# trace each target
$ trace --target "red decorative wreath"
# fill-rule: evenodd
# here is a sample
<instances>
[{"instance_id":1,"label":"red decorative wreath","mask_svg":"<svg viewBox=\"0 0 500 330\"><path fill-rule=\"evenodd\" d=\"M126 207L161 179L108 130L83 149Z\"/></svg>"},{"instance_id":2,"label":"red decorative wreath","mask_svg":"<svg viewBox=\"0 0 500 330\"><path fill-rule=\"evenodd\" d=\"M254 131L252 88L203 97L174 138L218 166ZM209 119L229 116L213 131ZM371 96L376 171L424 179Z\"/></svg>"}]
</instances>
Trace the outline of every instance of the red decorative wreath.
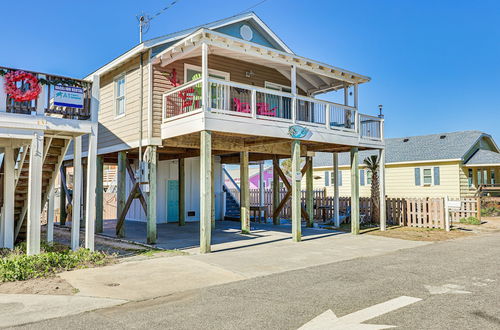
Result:
<instances>
[{"instance_id":1,"label":"red decorative wreath","mask_svg":"<svg viewBox=\"0 0 500 330\"><path fill-rule=\"evenodd\" d=\"M31 101L37 98L41 91L38 79L35 75L22 71L12 71L4 75L5 83L5 90L8 95L17 102ZM18 81L23 81L29 85L29 90L28 88L25 92L16 86L16 82L20 82Z\"/></svg>"}]
</instances>

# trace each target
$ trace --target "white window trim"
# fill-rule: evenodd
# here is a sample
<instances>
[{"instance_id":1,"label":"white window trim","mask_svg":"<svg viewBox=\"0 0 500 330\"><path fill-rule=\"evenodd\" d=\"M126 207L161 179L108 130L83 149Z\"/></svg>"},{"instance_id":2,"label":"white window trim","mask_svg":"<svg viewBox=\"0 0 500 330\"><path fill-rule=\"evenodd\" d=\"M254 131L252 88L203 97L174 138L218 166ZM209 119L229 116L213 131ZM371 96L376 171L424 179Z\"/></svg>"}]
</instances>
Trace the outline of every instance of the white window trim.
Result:
<instances>
[{"instance_id":1,"label":"white window trim","mask_svg":"<svg viewBox=\"0 0 500 330\"><path fill-rule=\"evenodd\" d=\"M185 63L184 66L184 83L187 83L186 79L188 70L192 70L202 72L202 70L201 66L198 66L190 64ZM226 81L230 81L230 74L229 72L219 71L220 70L209 69L208 72L210 76L210 74L214 75L223 76Z\"/></svg>"},{"instance_id":2,"label":"white window trim","mask_svg":"<svg viewBox=\"0 0 500 330\"><path fill-rule=\"evenodd\" d=\"M422 167L421 170L421 186L425 186L427 187L431 186L434 186L434 172L433 167ZM424 178L424 171L426 170L430 170L431 174L430 173L431 178L431 182L430 184L426 184Z\"/></svg>"},{"instance_id":3,"label":"white window trim","mask_svg":"<svg viewBox=\"0 0 500 330\"><path fill-rule=\"evenodd\" d=\"M114 119L118 119L124 117L126 114L126 88L127 82L126 75L125 73L121 73L115 77L113 81L114 89L114 116L115 114ZM124 83L124 93L123 97L124 101L124 110L122 114L117 114L117 84L118 80L122 79L123 77Z\"/></svg>"}]
</instances>

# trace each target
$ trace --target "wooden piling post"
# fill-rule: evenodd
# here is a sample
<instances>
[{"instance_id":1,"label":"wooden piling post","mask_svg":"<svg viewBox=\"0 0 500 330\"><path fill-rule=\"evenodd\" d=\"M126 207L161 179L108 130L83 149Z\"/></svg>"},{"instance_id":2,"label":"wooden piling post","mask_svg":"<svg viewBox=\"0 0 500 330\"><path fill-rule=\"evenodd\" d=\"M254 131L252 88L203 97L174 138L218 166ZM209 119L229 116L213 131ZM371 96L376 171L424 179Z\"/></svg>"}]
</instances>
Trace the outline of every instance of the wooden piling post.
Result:
<instances>
[{"instance_id":1,"label":"wooden piling post","mask_svg":"<svg viewBox=\"0 0 500 330\"><path fill-rule=\"evenodd\" d=\"M292 219L292 240L295 242L301 242L301 184L302 174L300 168L301 163L300 152L300 140L293 140L291 144L292 173L292 201L291 205Z\"/></svg>"},{"instance_id":2,"label":"wooden piling post","mask_svg":"<svg viewBox=\"0 0 500 330\"><path fill-rule=\"evenodd\" d=\"M333 178L334 186L334 223L336 227L340 227L340 217L339 188L339 182L340 184L339 176L339 172L338 153L334 152L336 153L333 153L333 174L334 180ZM326 195L326 190L325 192L325 197Z\"/></svg>"},{"instance_id":3,"label":"wooden piling post","mask_svg":"<svg viewBox=\"0 0 500 330\"><path fill-rule=\"evenodd\" d=\"M156 244L157 240L157 175L157 146L149 146L146 150L147 156L149 184L149 189L147 203L147 244Z\"/></svg>"},{"instance_id":4,"label":"wooden piling post","mask_svg":"<svg viewBox=\"0 0 500 330\"><path fill-rule=\"evenodd\" d=\"M179 188L178 193L179 191L179 226L184 226L185 224L185 218L186 214L185 209L185 159L181 157L178 161L178 170Z\"/></svg>"},{"instance_id":5,"label":"wooden piling post","mask_svg":"<svg viewBox=\"0 0 500 330\"><path fill-rule=\"evenodd\" d=\"M96 209L96 213L95 217L96 217L95 229L96 233L103 233L103 221L104 203L103 199L104 193L103 180L104 160L102 156L97 156L96 173L96 201L95 205Z\"/></svg>"},{"instance_id":6,"label":"wooden piling post","mask_svg":"<svg viewBox=\"0 0 500 330\"><path fill-rule=\"evenodd\" d=\"M59 221L61 226L65 226L67 214L66 209L66 188L66 168L63 164L60 169L60 189L59 193L60 197L59 205L60 209L59 211L60 213L60 217Z\"/></svg>"},{"instance_id":7,"label":"wooden piling post","mask_svg":"<svg viewBox=\"0 0 500 330\"><path fill-rule=\"evenodd\" d=\"M379 209L380 213L379 219L380 219L380 231L386 231L387 221L386 203L385 184L385 149L380 149L379 152L379 193L380 205Z\"/></svg>"},{"instance_id":8,"label":"wooden piling post","mask_svg":"<svg viewBox=\"0 0 500 330\"><path fill-rule=\"evenodd\" d=\"M280 219L279 215L276 211L280 202L280 179L277 167L279 167L279 160L278 158L275 154L273 157L273 180L272 184L273 198L273 224L275 225L279 225L280 223Z\"/></svg>"},{"instance_id":9,"label":"wooden piling post","mask_svg":"<svg viewBox=\"0 0 500 330\"><path fill-rule=\"evenodd\" d=\"M200 134L200 253L207 253L211 252L211 207L212 203L211 199L213 198L211 184L211 174L212 170L211 165L212 149L212 136L210 131L201 131Z\"/></svg>"},{"instance_id":10,"label":"wooden piling post","mask_svg":"<svg viewBox=\"0 0 500 330\"><path fill-rule=\"evenodd\" d=\"M79 250L80 228L81 213L82 193L82 181L83 177L82 168L81 156L82 142L82 137L78 136L73 139L74 155L73 163L74 169L73 184L72 213L71 236L71 249L74 251Z\"/></svg>"},{"instance_id":11,"label":"wooden piling post","mask_svg":"<svg viewBox=\"0 0 500 330\"><path fill-rule=\"evenodd\" d=\"M250 233L250 207L249 184L249 155L248 151L244 151L240 153L240 207L241 227L242 233L246 234Z\"/></svg>"},{"instance_id":12,"label":"wooden piling post","mask_svg":"<svg viewBox=\"0 0 500 330\"><path fill-rule=\"evenodd\" d=\"M126 190L126 168L127 156L125 151L119 151L118 154L118 159L117 182L117 220L124 209L127 197ZM117 236L121 238L125 237L125 222L121 227L119 231L117 232Z\"/></svg>"},{"instance_id":13,"label":"wooden piling post","mask_svg":"<svg viewBox=\"0 0 500 330\"><path fill-rule=\"evenodd\" d=\"M13 249L14 247L14 235L15 197L15 168L14 149L11 147L6 147L4 154L4 173L3 194L4 202L2 218L0 221L3 221L2 231L0 231L0 235L4 235L0 241L3 241L3 247Z\"/></svg>"},{"instance_id":14,"label":"wooden piling post","mask_svg":"<svg viewBox=\"0 0 500 330\"><path fill-rule=\"evenodd\" d=\"M215 227L215 198L214 179L214 175L215 163L214 156L211 156L211 177L210 175L211 183L210 185L211 189L211 228L214 229Z\"/></svg>"},{"instance_id":15,"label":"wooden piling post","mask_svg":"<svg viewBox=\"0 0 500 330\"><path fill-rule=\"evenodd\" d=\"M309 217L307 225L309 227L313 227L314 219L314 207L313 184L313 159L310 155L306 159L307 164L306 179L306 207L307 213Z\"/></svg>"},{"instance_id":16,"label":"wooden piling post","mask_svg":"<svg viewBox=\"0 0 500 330\"><path fill-rule=\"evenodd\" d=\"M356 235L359 234L360 226L359 219L360 219L359 196L359 167L358 169L359 161L359 153L357 147L352 147L350 152L351 164L351 233Z\"/></svg>"}]
</instances>

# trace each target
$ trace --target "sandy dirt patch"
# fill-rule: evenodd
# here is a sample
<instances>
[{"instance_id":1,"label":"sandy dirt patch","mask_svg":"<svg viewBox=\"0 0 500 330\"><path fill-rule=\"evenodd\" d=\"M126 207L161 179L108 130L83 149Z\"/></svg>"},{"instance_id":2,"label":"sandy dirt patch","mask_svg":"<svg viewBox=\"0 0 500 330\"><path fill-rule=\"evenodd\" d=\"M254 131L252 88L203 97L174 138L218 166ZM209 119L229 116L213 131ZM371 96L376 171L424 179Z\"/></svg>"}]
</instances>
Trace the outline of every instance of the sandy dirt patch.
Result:
<instances>
[{"instance_id":1,"label":"sandy dirt patch","mask_svg":"<svg viewBox=\"0 0 500 330\"><path fill-rule=\"evenodd\" d=\"M364 233L372 235L409 240L418 241L440 241L459 238L470 236L475 234L473 232L460 230L452 230L448 232L438 229L419 228L409 227L390 227L387 231L373 230L367 231Z\"/></svg>"},{"instance_id":2,"label":"sandy dirt patch","mask_svg":"<svg viewBox=\"0 0 500 330\"><path fill-rule=\"evenodd\" d=\"M79 291L76 289L63 279L57 276L51 276L53 277L31 279L26 281L4 282L0 282L0 294L32 294L55 295L73 295Z\"/></svg>"}]
</instances>

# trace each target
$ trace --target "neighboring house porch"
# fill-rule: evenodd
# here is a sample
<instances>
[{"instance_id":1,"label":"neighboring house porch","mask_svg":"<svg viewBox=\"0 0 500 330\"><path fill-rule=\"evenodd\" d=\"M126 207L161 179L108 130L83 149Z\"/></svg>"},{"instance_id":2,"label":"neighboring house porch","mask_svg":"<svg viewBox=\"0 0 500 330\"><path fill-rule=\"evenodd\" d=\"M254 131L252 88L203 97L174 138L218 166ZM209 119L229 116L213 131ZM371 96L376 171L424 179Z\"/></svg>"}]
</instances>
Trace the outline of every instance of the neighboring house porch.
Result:
<instances>
[{"instance_id":1,"label":"neighboring house porch","mask_svg":"<svg viewBox=\"0 0 500 330\"><path fill-rule=\"evenodd\" d=\"M66 153L72 141L75 161L75 173L73 201L72 249L79 249L79 239L81 211L85 212L86 229L85 246L90 249L94 249L94 231L95 209L93 204L82 204L84 198L82 194L83 178L81 157L83 136L88 137L88 167L86 200L95 200L95 167L97 144L97 114L99 103L99 81L93 84L89 81L36 72L30 72L9 68L0 67L0 155L1 190L0 197L0 247L13 248L15 242L27 240L27 254L36 254L40 253L41 217L42 209L48 204L49 219L53 218L56 180ZM22 91L39 89L39 95L30 101L15 101L3 86L6 74L18 74L30 77L30 83L17 82L16 86ZM53 222L49 221L47 241L52 241L52 230ZM67 205L62 202L64 210Z\"/></svg>"}]
</instances>

